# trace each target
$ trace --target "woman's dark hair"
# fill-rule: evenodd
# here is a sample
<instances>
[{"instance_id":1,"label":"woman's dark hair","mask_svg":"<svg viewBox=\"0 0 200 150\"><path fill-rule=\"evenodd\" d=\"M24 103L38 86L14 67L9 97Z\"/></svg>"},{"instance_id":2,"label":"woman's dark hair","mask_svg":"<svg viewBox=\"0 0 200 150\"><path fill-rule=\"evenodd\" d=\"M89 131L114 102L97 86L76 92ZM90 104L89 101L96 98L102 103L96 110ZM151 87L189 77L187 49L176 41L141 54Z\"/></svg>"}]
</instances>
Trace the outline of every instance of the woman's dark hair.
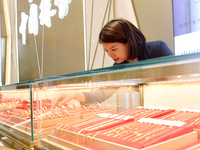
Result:
<instances>
[{"instance_id":1,"label":"woman's dark hair","mask_svg":"<svg viewBox=\"0 0 200 150\"><path fill-rule=\"evenodd\" d=\"M110 21L104 26L99 35L99 42L102 43L112 43L114 42L125 43L123 44L128 43L129 51L128 60L132 60L140 56L142 53L143 48L145 47L146 41L145 37L140 30L135 27L132 23L127 20L123 19L114 19Z\"/></svg>"}]
</instances>

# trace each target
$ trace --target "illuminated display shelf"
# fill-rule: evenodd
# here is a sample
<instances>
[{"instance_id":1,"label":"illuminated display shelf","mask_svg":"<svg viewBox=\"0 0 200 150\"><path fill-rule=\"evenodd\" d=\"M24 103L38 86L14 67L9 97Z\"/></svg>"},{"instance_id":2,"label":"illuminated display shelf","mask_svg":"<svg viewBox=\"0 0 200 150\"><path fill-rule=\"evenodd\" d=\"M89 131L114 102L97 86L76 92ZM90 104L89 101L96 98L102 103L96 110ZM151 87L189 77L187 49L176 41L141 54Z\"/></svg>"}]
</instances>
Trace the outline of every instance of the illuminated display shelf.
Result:
<instances>
[{"instance_id":1,"label":"illuminated display shelf","mask_svg":"<svg viewBox=\"0 0 200 150\"><path fill-rule=\"evenodd\" d=\"M34 138L34 133L32 125L33 125L33 110L36 105L34 104L35 98L33 93L35 93L36 87L34 81L28 81L26 82L19 83L8 85L6 85L0 86L0 134L7 137L13 141L13 142L23 146L23 147L28 148L33 147L33 145L37 143L36 142ZM23 118L27 118L25 122ZM26 114L24 110L24 109L26 108ZM28 124L28 126L25 125Z\"/></svg>"},{"instance_id":2,"label":"illuminated display shelf","mask_svg":"<svg viewBox=\"0 0 200 150\"><path fill-rule=\"evenodd\" d=\"M22 145L27 147L31 147L35 144L38 144L34 146L43 149L51 149L51 143L57 143L54 148L58 148L63 147L61 137L53 137L52 134L57 133L62 134L62 128L75 121L81 121L98 114L107 114L127 116L127 112L130 110L134 110L139 106L144 106L150 108L167 108L171 110L166 112L169 113L173 110L178 110L185 107L192 109L199 109L198 106L200 106L198 101L200 84L200 54L189 54L191 55L177 56L172 56L138 62L117 66L62 75L39 79L32 81L2 86L0 88L0 96L1 100L0 109L1 133ZM103 89L103 92L108 92L112 91L109 98L107 98L102 102L96 102L96 99L90 100L89 103L80 103L75 100L73 100L63 105L56 105L52 108L51 101L62 92L82 92L86 94L95 92ZM104 125L108 128L129 122L116 120L112 123L107 120ZM151 111L146 116L144 111L140 116L153 117L166 114L159 111L159 115L153 115ZM73 146L77 147L81 146L69 141L64 141L67 147ZM75 139L80 136L82 139L82 131L78 130L76 131L80 131L71 138ZM194 137L196 133L191 132L189 137ZM95 147L95 143L90 143L90 146ZM100 142L97 138L95 135L95 141ZM140 118L134 117L134 121ZM115 116L114 120L120 116ZM102 142L107 145L106 141ZM71 133L66 132L66 135ZM91 136L88 142L91 141ZM105 123L100 122L101 125Z\"/></svg>"},{"instance_id":3,"label":"illuminated display shelf","mask_svg":"<svg viewBox=\"0 0 200 150\"><path fill-rule=\"evenodd\" d=\"M35 80L37 88L39 89L37 93L37 98L40 102L41 99L52 99L60 93L63 92L85 92L83 93L94 92L100 89L104 89L104 91L109 91L109 89L116 88L116 92L110 97L101 103L95 103L96 101L94 98L94 104L86 103L83 105L78 102L73 100L73 103L70 103L62 108L73 114L72 110L67 109L67 107L71 107L75 111L81 108L83 111L83 106L89 107L85 112L81 112L81 114L88 113L91 111L97 111L97 114L103 112L98 112L99 108L107 109L112 108L113 110L107 113L119 114L135 108L139 106L144 106L149 107L154 106L159 108L164 107L176 110L186 107L193 109L194 104L197 104L198 90L195 89L200 88L200 58L200 54L189 54L191 55L177 56L171 56L132 63L117 66L74 73L51 77ZM74 143L61 138L64 136L58 137L53 137L52 134L56 133L62 128L75 121L63 122L60 121L57 125L52 128L51 133L47 133L46 136L38 136L39 143L36 147L47 149L55 148L62 149L63 145L68 145L65 147L74 147L78 148L80 143L77 146L76 139ZM75 136L74 139L79 136L79 131L77 135L72 132L71 134ZM40 133L45 129L41 127L38 132ZM184 91L189 87L188 94ZM95 144L88 142L93 146L95 148ZM83 137L80 133L80 140ZM106 146L109 143L103 142ZM190 102L186 99L190 97ZM87 150L87 144L86 147L82 148ZM49 143L58 143L53 145ZM185 96L185 100L181 98ZM86 117L79 117L83 119ZM86 116L90 118L90 115ZM181 103L179 97L180 95ZM198 133L194 133L194 135Z\"/></svg>"}]
</instances>

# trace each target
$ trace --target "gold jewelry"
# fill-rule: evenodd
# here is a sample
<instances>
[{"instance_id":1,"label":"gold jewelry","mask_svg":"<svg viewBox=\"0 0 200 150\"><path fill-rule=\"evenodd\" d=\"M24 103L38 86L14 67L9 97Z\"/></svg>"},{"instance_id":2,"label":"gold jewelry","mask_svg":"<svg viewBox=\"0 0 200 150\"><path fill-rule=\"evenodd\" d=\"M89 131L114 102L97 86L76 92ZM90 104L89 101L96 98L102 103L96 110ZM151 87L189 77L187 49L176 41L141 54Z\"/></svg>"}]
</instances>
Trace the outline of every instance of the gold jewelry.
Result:
<instances>
[{"instance_id":1,"label":"gold jewelry","mask_svg":"<svg viewBox=\"0 0 200 150\"><path fill-rule=\"evenodd\" d=\"M56 113L59 117L63 115L59 112L56 112Z\"/></svg>"},{"instance_id":2,"label":"gold jewelry","mask_svg":"<svg viewBox=\"0 0 200 150\"><path fill-rule=\"evenodd\" d=\"M72 115L66 110L63 111L65 112L70 116Z\"/></svg>"},{"instance_id":3,"label":"gold jewelry","mask_svg":"<svg viewBox=\"0 0 200 150\"><path fill-rule=\"evenodd\" d=\"M102 118L97 118L95 119L91 120L93 119L85 121L81 123L75 125L74 127L79 127L90 123L98 121L104 119Z\"/></svg>"},{"instance_id":4,"label":"gold jewelry","mask_svg":"<svg viewBox=\"0 0 200 150\"><path fill-rule=\"evenodd\" d=\"M78 142L78 138L79 134L84 130L82 128L77 134L77 144Z\"/></svg>"},{"instance_id":5,"label":"gold jewelry","mask_svg":"<svg viewBox=\"0 0 200 150\"><path fill-rule=\"evenodd\" d=\"M48 112L47 116L48 115L50 119L53 119L52 114L51 116Z\"/></svg>"},{"instance_id":6,"label":"gold jewelry","mask_svg":"<svg viewBox=\"0 0 200 150\"><path fill-rule=\"evenodd\" d=\"M83 109L84 107L87 112L89 110L83 105L82 104Z\"/></svg>"},{"instance_id":7,"label":"gold jewelry","mask_svg":"<svg viewBox=\"0 0 200 150\"><path fill-rule=\"evenodd\" d=\"M57 127L57 131L58 131L63 124L61 124Z\"/></svg>"},{"instance_id":8,"label":"gold jewelry","mask_svg":"<svg viewBox=\"0 0 200 150\"><path fill-rule=\"evenodd\" d=\"M97 134L98 136L98 132L97 131L91 139L92 142L93 140L94 139Z\"/></svg>"},{"instance_id":9,"label":"gold jewelry","mask_svg":"<svg viewBox=\"0 0 200 150\"><path fill-rule=\"evenodd\" d=\"M162 119L166 119L172 116L174 116L180 112L181 111L176 111L178 112L174 112L161 118Z\"/></svg>"},{"instance_id":10,"label":"gold jewelry","mask_svg":"<svg viewBox=\"0 0 200 150\"><path fill-rule=\"evenodd\" d=\"M104 127L105 126L119 122L121 120L117 120L113 121L109 120L110 122L105 124L105 122L103 122L99 124L85 128L85 130L91 131L92 130L93 130ZM112 118L112 120L113 120L113 119ZM107 121L106 120L106 122L107 122ZM96 127L95 128L95 126L96 126ZM91 127L92 127L92 128L91 129Z\"/></svg>"},{"instance_id":11,"label":"gold jewelry","mask_svg":"<svg viewBox=\"0 0 200 150\"><path fill-rule=\"evenodd\" d=\"M153 129L149 131L149 129L147 133L133 140L133 138L128 140L132 140L132 142L134 142L140 140L146 136L156 132L158 131L166 128L166 126L164 126L162 127L157 129L153 128Z\"/></svg>"},{"instance_id":12,"label":"gold jewelry","mask_svg":"<svg viewBox=\"0 0 200 150\"><path fill-rule=\"evenodd\" d=\"M43 120L42 116L38 116L38 117L42 122Z\"/></svg>"},{"instance_id":13,"label":"gold jewelry","mask_svg":"<svg viewBox=\"0 0 200 150\"><path fill-rule=\"evenodd\" d=\"M107 105L110 110L111 108L111 106L109 104L105 103L103 104L106 105Z\"/></svg>"},{"instance_id":14,"label":"gold jewelry","mask_svg":"<svg viewBox=\"0 0 200 150\"><path fill-rule=\"evenodd\" d=\"M94 106L90 105L90 107L91 107L95 110L96 110Z\"/></svg>"},{"instance_id":15,"label":"gold jewelry","mask_svg":"<svg viewBox=\"0 0 200 150\"><path fill-rule=\"evenodd\" d=\"M101 108L103 107L97 102L94 103L96 104Z\"/></svg>"}]
</instances>

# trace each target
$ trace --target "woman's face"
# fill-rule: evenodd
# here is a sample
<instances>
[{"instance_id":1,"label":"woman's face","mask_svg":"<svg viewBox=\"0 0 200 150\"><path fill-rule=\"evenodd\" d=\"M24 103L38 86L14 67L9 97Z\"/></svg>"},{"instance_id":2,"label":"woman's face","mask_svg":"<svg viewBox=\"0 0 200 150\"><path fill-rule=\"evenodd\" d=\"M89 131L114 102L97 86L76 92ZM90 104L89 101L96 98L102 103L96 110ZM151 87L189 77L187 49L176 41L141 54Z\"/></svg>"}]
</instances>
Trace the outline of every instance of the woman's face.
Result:
<instances>
[{"instance_id":1,"label":"woman's face","mask_svg":"<svg viewBox=\"0 0 200 150\"><path fill-rule=\"evenodd\" d=\"M128 55L128 43L120 43L117 42L113 43L102 43L104 49L109 56L117 63L121 63L125 61L126 59L127 61Z\"/></svg>"}]
</instances>

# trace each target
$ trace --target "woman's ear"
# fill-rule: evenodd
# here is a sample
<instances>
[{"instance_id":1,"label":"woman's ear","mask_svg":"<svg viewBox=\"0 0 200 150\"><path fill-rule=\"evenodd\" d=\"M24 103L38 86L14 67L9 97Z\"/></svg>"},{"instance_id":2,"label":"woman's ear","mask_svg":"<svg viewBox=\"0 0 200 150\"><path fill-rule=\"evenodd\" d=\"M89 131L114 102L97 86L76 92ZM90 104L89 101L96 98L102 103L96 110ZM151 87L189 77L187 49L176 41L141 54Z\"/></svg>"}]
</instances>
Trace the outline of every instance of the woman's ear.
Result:
<instances>
[{"instance_id":1,"label":"woman's ear","mask_svg":"<svg viewBox=\"0 0 200 150\"><path fill-rule=\"evenodd\" d=\"M127 42L130 47L132 47L133 43L132 45L132 41L129 37L127 41Z\"/></svg>"}]
</instances>

